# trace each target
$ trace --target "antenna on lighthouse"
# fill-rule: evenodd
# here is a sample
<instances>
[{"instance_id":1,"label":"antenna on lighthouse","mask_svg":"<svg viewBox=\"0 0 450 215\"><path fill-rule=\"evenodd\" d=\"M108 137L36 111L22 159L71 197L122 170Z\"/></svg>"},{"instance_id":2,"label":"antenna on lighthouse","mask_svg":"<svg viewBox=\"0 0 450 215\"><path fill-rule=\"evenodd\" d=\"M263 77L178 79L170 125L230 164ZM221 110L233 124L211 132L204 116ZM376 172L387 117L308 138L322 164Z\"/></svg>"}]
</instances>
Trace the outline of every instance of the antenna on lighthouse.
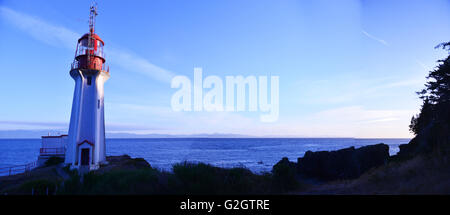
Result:
<instances>
[{"instance_id":1,"label":"antenna on lighthouse","mask_svg":"<svg viewBox=\"0 0 450 215\"><path fill-rule=\"evenodd\" d=\"M95 41L92 41L93 36L95 33L95 19L98 14L97 11L97 3L94 1L91 5L90 9L89 26L90 30L89 28L88 45L88 47L89 51L87 56L87 60L89 63L90 65L93 55L94 55L94 51L93 44L91 44Z\"/></svg>"},{"instance_id":2,"label":"antenna on lighthouse","mask_svg":"<svg viewBox=\"0 0 450 215\"><path fill-rule=\"evenodd\" d=\"M98 14L97 11L97 3L94 1L91 5L90 10L90 14L89 23L90 33L93 34L95 33L95 18Z\"/></svg>"}]
</instances>

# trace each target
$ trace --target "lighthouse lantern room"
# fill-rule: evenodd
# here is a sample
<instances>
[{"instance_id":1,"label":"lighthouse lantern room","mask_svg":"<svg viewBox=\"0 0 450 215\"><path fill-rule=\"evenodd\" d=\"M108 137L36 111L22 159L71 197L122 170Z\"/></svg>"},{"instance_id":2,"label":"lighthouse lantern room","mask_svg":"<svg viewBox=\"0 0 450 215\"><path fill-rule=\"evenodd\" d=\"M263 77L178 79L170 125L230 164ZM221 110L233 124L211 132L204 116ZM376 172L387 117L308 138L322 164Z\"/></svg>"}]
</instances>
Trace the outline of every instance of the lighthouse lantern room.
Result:
<instances>
[{"instance_id":1,"label":"lighthouse lantern room","mask_svg":"<svg viewBox=\"0 0 450 215\"><path fill-rule=\"evenodd\" d=\"M104 83L110 78L109 69L105 70L105 58L103 52L104 41L95 33L95 19L97 15L97 8L95 4L90 7L89 29L88 33L83 35L78 41L75 53L75 57L71 67L70 74L75 82L75 87L69 128L68 141L65 158L65 163L70 165L74 168L81 168L90 170L98 168L99 164L106 163L104 112Z\"/></svg>"}]
</instances>

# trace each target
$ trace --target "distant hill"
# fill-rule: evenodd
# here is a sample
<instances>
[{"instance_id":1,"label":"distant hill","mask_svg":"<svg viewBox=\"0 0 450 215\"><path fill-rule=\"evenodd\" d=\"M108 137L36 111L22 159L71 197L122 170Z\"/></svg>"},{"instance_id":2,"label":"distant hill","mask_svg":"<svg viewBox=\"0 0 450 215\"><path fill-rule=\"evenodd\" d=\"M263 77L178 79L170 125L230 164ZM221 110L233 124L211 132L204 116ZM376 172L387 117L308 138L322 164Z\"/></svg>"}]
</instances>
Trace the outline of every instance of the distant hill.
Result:
<instances>
[{"instance_id":1,"label":"distant hill","mask_svg":"<svg viewBox=\"0 0 450 215\"><path fill-rule=\"evenodd\" d=\"M123 133L107 133L106 136L108 138L249 138L254 136L245 135L233 134L223 134L219 133L207 134L201 134L181 135L160 134L143 134Z\"/></svg>"},{"instance_id":2,"label":"distant hill","mask_svg":"<svg viewBox=\"0 0 450 215\"><path fill-rule=\"evenodd\" d=\"M205 134L177 135L163 134L145 134L123 133L108 133L107 131L106 136L108 138L250 138L255 136L235 134L223 134L221 133ZM41 138L41 136L52 135L59 135L69 133L65 130L0 130L0 138L6 139L9 138L17 139L24 138Z\"/></svg>"},{"instance_id":3,"label":"distant hill","mask_svg":"<svg viewBox=\"0 0 450 215\"><path fill-rule=\"evenodd\" d=\"M106 137L109 138L249 138L254 136L245 135L233 134L223 134L219 133L207 134L201 134L181 135L160 134L143 134L123 133L106 133Z\"/></svg>"},{"instance_id":4,"label":"distant hill","mask_svg":"<svg viewBox=\"0 0 450 215\"><path fill-rule=\"evenodd\" d=\"M9 138L15 139L16 137L17 139L24 138L41 138L41 136L52 135L56 135L67 134L67 131L61 130L0 130L0 138L6 139Z\"/></svg>"}]
</instances>

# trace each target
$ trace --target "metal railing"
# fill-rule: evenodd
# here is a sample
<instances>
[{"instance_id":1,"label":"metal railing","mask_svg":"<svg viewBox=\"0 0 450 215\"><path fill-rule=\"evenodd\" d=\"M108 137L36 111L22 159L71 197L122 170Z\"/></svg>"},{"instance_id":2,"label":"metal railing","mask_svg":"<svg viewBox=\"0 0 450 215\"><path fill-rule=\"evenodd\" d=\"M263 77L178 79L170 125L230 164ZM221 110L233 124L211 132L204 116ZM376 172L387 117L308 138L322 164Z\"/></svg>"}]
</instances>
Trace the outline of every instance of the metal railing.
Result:
<instances>
[{"instance_id":1,"label":"metal railing","mask_svg":"<svg viewBox=\"0 0 450 215\"><path fill-rule=\"evenodd\" d=\"M0 168L0 176L9 176L28 172L35 168L37 164L37 162L27 163L29 164L18 165L12 166Z\"/></svg>"},{"instance_id":2,"label":"metal railing","mask_svg":"<svg viewBox=\"0 0 450 215\"><path fill-rule=\"evenodd\" d=\"M71 65L71 70L76 69L80 68L79 67L79 62L76 60L74 60Z\"/></svg>"},{"instance_id":3,"label":"metal railing","mask_svg":"<svg viewBox=\"0 0 450 215\"><path fill-rule=\"evenodd\" d=\"M80 69L80 62L76 60L74 60L71 65L71 70L76 69ZM108 72L109 74L109 66L107 66L104 62L102 65L102 70Z\"/></svg>"},{"instance_id":4,"label":"metal railing","mask_svg":"<svg viewBox=\"0 0 450 215\"><path fill-rule=\"evenodd\" d=\"M40 155L64 155L65 153L65 148L63 147L59 147L61 148L40 148Z\"/></svg>"}]
</instances>

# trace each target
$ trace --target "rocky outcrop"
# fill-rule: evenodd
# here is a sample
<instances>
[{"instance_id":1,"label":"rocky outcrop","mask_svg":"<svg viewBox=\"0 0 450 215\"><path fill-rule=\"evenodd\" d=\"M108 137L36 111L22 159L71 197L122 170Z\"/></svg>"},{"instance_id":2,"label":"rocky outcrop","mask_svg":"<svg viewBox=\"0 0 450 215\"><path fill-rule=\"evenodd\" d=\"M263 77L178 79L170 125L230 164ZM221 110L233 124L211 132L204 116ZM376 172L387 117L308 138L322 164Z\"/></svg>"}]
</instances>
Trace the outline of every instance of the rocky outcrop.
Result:
<instances>
[{"instance_id":1,"label":"rocky outcrop","mask_svg":"<svg viewBox=\"0 0 450 215\"><path fill-rule=\"evenodd\" d=\"M366 146L356 149L355 147L351 147L335 151L319 151L317 152L307 151L303 158L298 158L297 171L300 175L327 181L341 179L351 179L359 177L363 173L372 168L386 164L389 157L389 146L384 144L377 144L375 145Z\"/></svg>"},{"instance_id":2,"label":"rocky outcrop","mask_svg":"<svg viewBox=\"0 0 450 215\"><path fill-rule=\"evenodd\" d=\"M450 154L450 129L447 124L437 123L431 123L425 128L417 135L407 144L403 144L399 146L399 152L392 158L394 159L403 160L412 158L417 155L430 153L434 151L443 154Z\"/></svg>"},{"instance_id":3,"label":"rocky outcrop","mask_svg":"<svg viewBox=\"0 0 450 215\"><path fill-rule=\"evenodd\" d=\"M113 170L130 170L143 169L147 169L151 168L151 166L147 161L142 158L132 158L128 155L121 155L119 156L108 156L106 159L108 163L104 165L102 165L100 169L96 170L96 172L100 173L107 172Z\"/></svg>"},{"instance_id":4,"label":"rocky outcrop","mask_svg":"<svg viewBox=\"0 0 450 215\"><path fill-rule=\"evenodd\" d=\"M131 166L138 168L150 168L151 166L145 159L141 158L132 158L128 155L122 155L120 156L108 156L107 158L107 162L111 165Z\"/></svg>"},{"instance_id":5,"label":"rocky outcrop","mask_svg":"<svg viewBox=\"0 0 450 215\"><path fill-rule=\"evenodd\" d=\"M290 190L294 190L299 187L298 186L299 184L297 179L296 164L297 163L289 161L287 157L283 157L278 163L274 165L272 170L273 178L274 185L280 189L286 191Z\"/></svg>"}]
</instances>

